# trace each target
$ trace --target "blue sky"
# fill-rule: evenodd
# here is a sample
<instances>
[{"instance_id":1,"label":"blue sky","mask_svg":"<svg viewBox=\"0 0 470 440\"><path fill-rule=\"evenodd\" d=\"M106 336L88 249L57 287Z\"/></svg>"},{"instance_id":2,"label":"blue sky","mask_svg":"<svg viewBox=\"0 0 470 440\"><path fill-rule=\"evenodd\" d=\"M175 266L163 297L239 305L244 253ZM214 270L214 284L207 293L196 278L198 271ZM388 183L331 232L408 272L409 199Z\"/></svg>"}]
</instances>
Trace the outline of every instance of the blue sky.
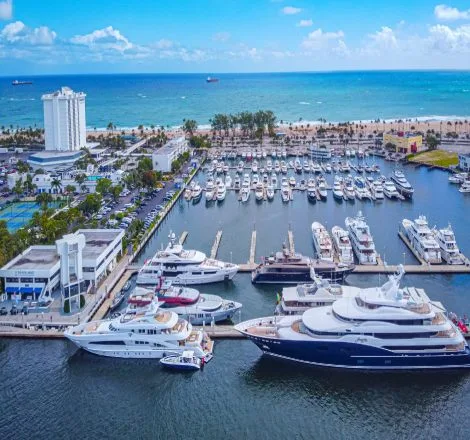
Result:
<instances>
[{"instance_id":1,"label":"blue sky","mask_svg":"<svg viewBox=\"0 0 470 440\"><path fill-rule=\"evenodd\" d=\"M307 71L346 69L470 69L470 1L453 1L447 4L418 0L371 1L245 0L83 0L79 1L65 0L0 0L0 74L8 75L57 73L154 72L204 72Z\"/></svg>"}]
</instances>

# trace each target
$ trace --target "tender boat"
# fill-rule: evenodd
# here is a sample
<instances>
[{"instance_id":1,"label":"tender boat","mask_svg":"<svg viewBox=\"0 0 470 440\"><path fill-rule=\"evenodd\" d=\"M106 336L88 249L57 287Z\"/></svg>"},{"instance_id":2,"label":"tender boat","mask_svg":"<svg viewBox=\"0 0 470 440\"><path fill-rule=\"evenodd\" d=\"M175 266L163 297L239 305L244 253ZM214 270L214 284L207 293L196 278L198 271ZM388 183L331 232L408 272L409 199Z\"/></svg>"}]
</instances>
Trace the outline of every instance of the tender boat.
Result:
<instances>
[{"instance_id":1,"label":"tender boat","mask_svg":"<svg viewBox=\"0 0 470 440\"><path fill-rule=\"evenodd\" d=\"M390 276L388 281L381 287L358 288L354 295L341 297L328 306L311 308L301 315L275 316L253 319L238 324L234 327L258 346L264 354L289 360L326 367L348 368L358 370L409 370L454 369L470 368L470 350L462 334L452 321L447 317L442 305L430 300L423 289L411 287L400 288L399 284L403 273L402 266L398 274Z\"/></svg>"},{"instance_id":2,"label":"tender boat","mask_svg":"<svg viewBox=\"0 0 470 440\"><path fill-rule=\"evenodd\" d=\"M359 211L357 217L347 217L345 220L345 224L350 236L353 249L360 264L369 265L373 265L377 264L377 256L373 239L369 227L365 221L365 217L363 216L361 211Z\"/></svg>"},{"instance_id":3,"label":"tender boat","mask_svg":"<svg viewBox=\"0 0 470 440\"><path fill-rule=\"evenodd\" d=\"M114 312L123 302L125 298L125 292L126 291L122 290L121 291L117 293L113 299L113 300L110 307L110 312Z\"/></svg>"},{"instance_id":4,"label":"tender boat","mask_svg":"<svg viewBox=\"0 0 470 440\"><path fill-rule=\"evenodd\" d=\"M401 231L409 241L411 245L422 259L429 264L440 264L442 261L440 247L428 225L427 218L423 214L413 221L404 218L401 225Z\"/></svg>"},{"instance_id":5,"label":"tender boat","mask_svg":"<svg viewBox=\"0 0 470 440\"><path fill-rule=\"evenodd\" d=\"M317 222L313 222L311 226L312 236L313 241L315 250L317 257L320 261L332 262L334 261L333 248L331 238L327 230L321 223Z\"/></svg>"},{"instance_id":6,"label":"tender boat","mask_svg":"<svg viewBox=\"0 0 470 440\"><path fill-rule=\"evenodd\" d=\"M398 192L403 196L406 198L410 199L413 197L414 189L405 177L404 173L403 172L399 170L395 170L395 172L391 175L391 179L394 183Z\"/></svg>"},{"instance_id":7,"label":"tender boat","mask_svg":"<svg viewBox=\"0 0 470 440\"><path fill-rule=\"evenodd\" d=\"M190 350L186 350L180 355L175 355L167 356L161 359L160 362L164 367L171 369L186 371L195 371L200 370L203 364L203 361L194 355L194 351Z\"/></svg>"}]
</instances>

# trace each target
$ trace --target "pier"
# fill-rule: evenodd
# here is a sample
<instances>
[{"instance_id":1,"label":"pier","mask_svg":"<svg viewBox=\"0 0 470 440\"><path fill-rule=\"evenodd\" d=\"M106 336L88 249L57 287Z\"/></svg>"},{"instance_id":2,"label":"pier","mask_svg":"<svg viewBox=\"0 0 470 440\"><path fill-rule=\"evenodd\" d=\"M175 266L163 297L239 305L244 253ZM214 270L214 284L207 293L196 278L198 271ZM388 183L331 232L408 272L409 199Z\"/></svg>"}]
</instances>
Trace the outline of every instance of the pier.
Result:
<instances>
[{"instance_id":1,"label":"pier","mask_svg":"<svg viewBox=\"0 0 470 440\"><path fill-rule=\"evenodd\" d=\"M189 231L183 231L183 232L180 237L179 240L179 244L182 245L183 245L186 240L189 233L187 232Z\"/></svg>"},{"instance_id":2,"label":"pier","mask_svg":"<svg viewBox=\"0 0 470 440\"><path fill-rule=\"evenodd\" d=\"M251 265L254 265L255 261L256 242L256 238L257 234L256 230L253 230L252 232L250 250L249 259L248 263Z\"/></svg>"},{"instance_id":3,"label":"pier","mask_svg":"<svg viewBox=\"0 0 470 440\"><path fill-rule=\"evenodd\" d=\"M215 259L217 255L220 244L220 243L222 236L222 230L219 230L216 235L211 251L210 257L211 259Z\"/></svg>"},{"instance_id":4,"label":"pier","mask_svg":"<svg viewBox=\"0 0 470 440\"><path fill-rule=\"evenodd\" d=\"M288 232L288 244L290 253L293 254L295 253L295 247L293 234L292 230L289 229Z\"/></svg>"}]
</instances>

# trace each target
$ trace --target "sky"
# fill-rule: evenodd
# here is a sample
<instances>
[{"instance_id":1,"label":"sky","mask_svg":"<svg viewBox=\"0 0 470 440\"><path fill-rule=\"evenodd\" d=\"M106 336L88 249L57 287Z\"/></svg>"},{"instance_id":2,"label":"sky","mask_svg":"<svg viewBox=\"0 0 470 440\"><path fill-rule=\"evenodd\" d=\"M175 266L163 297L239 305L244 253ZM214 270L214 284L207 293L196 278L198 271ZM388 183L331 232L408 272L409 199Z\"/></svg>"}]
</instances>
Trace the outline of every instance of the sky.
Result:
<instances>
[{"instance_id":1,"label":"sky","mask_svg":"<svg viewBox=\"0 0 470 440\"><path fill-rule=\"evenodd\" d=\"M112 0L0 0L0 75L27 75L42 74L163 72L200 73L356 70L383 69L470 69L470 1L457 0L447 4L420 0L363 0L356 2L348 0Z\"/></svg>"}]
</instances>

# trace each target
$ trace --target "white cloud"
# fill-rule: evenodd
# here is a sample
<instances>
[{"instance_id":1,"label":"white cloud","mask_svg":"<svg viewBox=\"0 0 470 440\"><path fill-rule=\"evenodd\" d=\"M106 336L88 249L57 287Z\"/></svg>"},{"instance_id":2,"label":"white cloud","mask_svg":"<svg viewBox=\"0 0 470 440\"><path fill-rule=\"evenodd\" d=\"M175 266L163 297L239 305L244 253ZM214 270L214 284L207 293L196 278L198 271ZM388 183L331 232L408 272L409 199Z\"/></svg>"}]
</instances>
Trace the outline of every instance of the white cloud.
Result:
<instances>
[{"instance_id":1,"label":"white cloud","mask_svg":"<svg viewBox=\"0 0 470 440\"><path fill-rule=\"evenodd\" d=\"M12 17L13 13L13 9L12 0L3 0L5 1L0 1L0 20L10 20Z\"/></svg>"},{"instance_id":2,"label":"white cloud","mask_svg":"<svg viewBox=\"0 0 470 440\"><path fill-rule=\"evenodd\" d=\"M32 45L52 45L57 35L55 32L44 26L34 28L30 28L20 21L16 21L5 26L0 33L0 39L8 43L22 43Z\"/></svg>"},{"instance_id":3,"label":"white cloud","mask_svg":"<svg viewBox=\"0 0 470 440\"><path fill-rule=\"evenodd\" d=\"M335 43L340 40L344 37L343 31L331 32L323 32L321 28L314 31L310 32L306 38L302 42L302 47L309 50L319 50L328 47L332 42Z\"/></svg>"},{"instance_id":4,"label":"white cloud","mask_svg":"<svg viewBox=\"0 0 470 440\"><path fill-rule=\"evenodd\" d=\"M398 47L397 39L393 30L389 27L383 26L380 31L370 35L369 36L372 40L376 48L383 51L390 49L394 49Z\"/></svg>"},{"instance_id":5,"label":"white cloud","mask_svg":"<svg viewBox=\"0 0 470 440\"><path fill-rule=\"evenodd\" d=\"M314 24L313 23L312 19L301 19L297 24L298 27L310 27Z\"/></svg>"},{"instance_id":6,"label":"white cloud","mask_svg":"<svg viewBox=\"0 0 470 440\"><path fill-rule=\"evenodd\" d=\"M281 12L285 15L294 15L300 13L302 10L303 9L291 6L287 6L283 8L282 8Z\"/></svg>"},{"instance_id":7,"label":"white cloud","mask_svg":"<svg viewBox=\"0 0 470 440\"><path fill-rule=\"evenodd\" d=\"M436 18L440 20L447 21L462 20L470 18L470 10L461 11L457 8L448 6L444 4L440 4L435 7L434 12Z\"/></svg>"},{"instance_id":8,"label":"white cloud","mask_svg":"<svg viewBox=\"0 0 470 440\"><path fill-rule=\"evenodd\" d=\"M168 39L160 39L155 43L151 46L157 49L168 49L176 45L175 44L173 41L172 41Z\"/></svg>"},{"instance_id":9,"label":"white cloud","mask_svg":"<svg viewBox=\"0 0 470 440\"><path fill-rule=\"evenodd\" d=\"M230 39L231 35L229 32L219 32L215 34L212 36L213 41L222 42L226 42Z\"/></svg>"},{"instance_id":10,"label":"white cloud","mask_svg":"<svg viewBox=\"0 0 470 440\"><path fill-rule=\"evenodd\" d=\"M114 29L111 25L105 28L96 30L88 34L75 36L70 40L73 44L82 45L97 49L103 48L104 49L110 49L122 52L123 51L133 48L134 46L118 29Z\"/></svg>"},{"instance_id":11,"label":"white cloud","mask_svg":"<svg viewBox=\"0 0 470 440\"><path fill-rule=\"evenodd\" d=\"M444 25L434 25L429 30L430 35L429 40L431 49L435 49L441 52L453 52L466 53L470 52L470 25L464 25L453 29Z\"/></svg>"}]
</instances>

